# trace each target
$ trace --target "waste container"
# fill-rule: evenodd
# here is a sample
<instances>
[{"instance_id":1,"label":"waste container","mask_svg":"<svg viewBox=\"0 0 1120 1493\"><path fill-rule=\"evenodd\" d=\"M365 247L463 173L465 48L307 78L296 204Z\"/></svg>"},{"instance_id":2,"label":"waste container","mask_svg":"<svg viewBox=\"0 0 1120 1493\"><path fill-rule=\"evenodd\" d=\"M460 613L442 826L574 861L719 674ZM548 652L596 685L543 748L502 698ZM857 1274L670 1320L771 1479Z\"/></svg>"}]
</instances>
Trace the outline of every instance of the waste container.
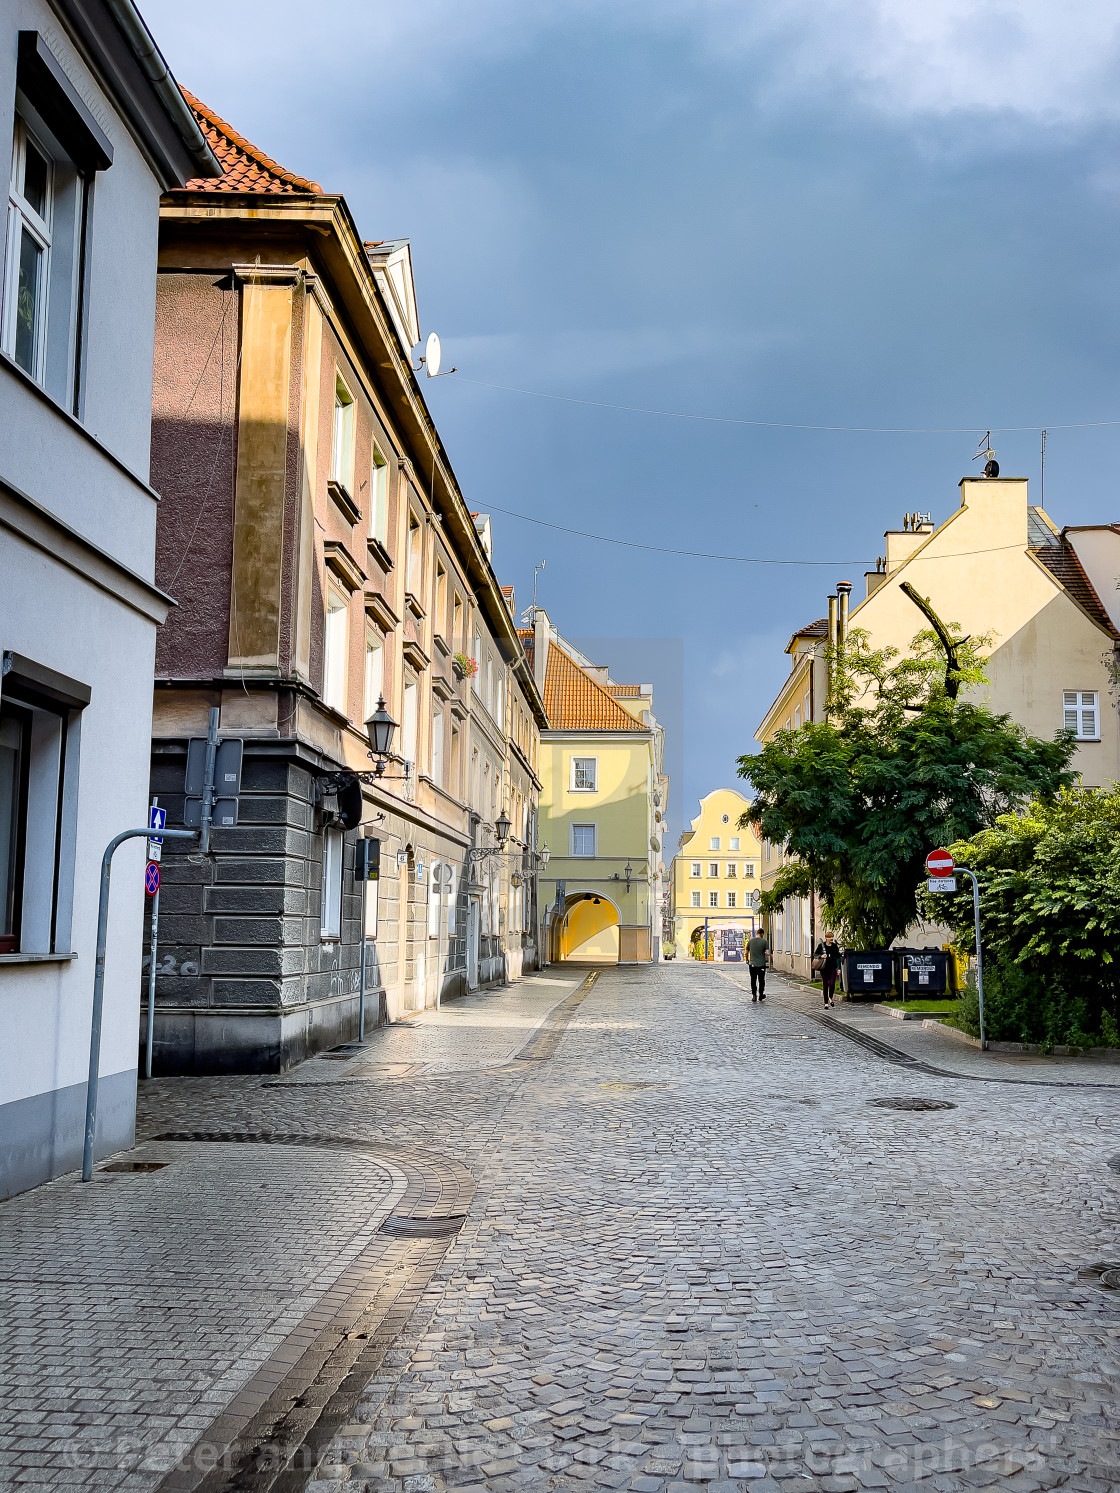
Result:
<instances>
[{"instance_id":1,"label":"waste container","mask_svg":"<svg viewBox=\"0 0 1120 1493\"><path fill-rule=\"evenodd\" d=\"M878 995L891 992L893 977L893 956L889 950L876 951L845 952L842 959L844 981L842 986L849 998L865 995Z\"/></svg>"},{"instance_id":2,"label":"waste container","mask_svg":"<svg viewBox=\"0 0 1120 1493\"><path fill-rule=\"evenodd\" d=\"M910 999L919 999L932 995L943 995L948 987L948 956L944 950L931 948L919 950L900 949L895 951L897 966L895 973L895 987ZM904 984L902 977L904 966L908 975Z\"/></svg>"}]
</instances>

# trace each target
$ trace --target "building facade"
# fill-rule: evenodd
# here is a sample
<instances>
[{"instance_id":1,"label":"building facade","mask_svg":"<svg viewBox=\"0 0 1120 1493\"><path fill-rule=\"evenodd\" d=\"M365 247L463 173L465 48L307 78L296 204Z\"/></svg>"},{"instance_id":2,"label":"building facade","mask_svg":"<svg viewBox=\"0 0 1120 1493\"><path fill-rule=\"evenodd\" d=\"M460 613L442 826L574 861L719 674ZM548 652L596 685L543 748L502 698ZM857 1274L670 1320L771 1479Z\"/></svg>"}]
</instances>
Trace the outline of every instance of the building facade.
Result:
<instances>
[{"instance_id":1,"label":"building facade","mask_svg":"<svg viewBox=\"0 0 1120 1493\"><path fill-rule=\"evenodd\" d=\"M9 1195L75 1167L82 1155L101 857L119 832L146 824L151 702L147 682L169 600L154 580L157 495L148 482L158 207L161 192L218 167L138 14L126 0L111 6L102 0L18 0L0 9L0 126L7 206L0 321L0 648L0 1020L0 1196ZM142 946L142 843L133 842L116 856L108 932L96 1155L132 1144L137 1071L135 1015Z\"/></svg>"},{"instance_id":2,"label":"building facade","mask_svg":"<svg viewBox=\"0 0 1120 1493\"><path fill-rule=\"evenodd\" d=\"M543 609L535 610L532 630L523 634L545 705L548 727L541 734L541 842L549 846L550 860L541 878L542 940L551 960L606 964L651 962L659 959L665 885L662 849L669 782L663 771L663 730L654 716L651 685L617 685L606 666L594 665L558 634Z\"/></svg>"},{"instance_id":3,"label":"building facade","mask_svg":"<svg viewBox=\"0 0 1120 1493\"><path fill-rule=\"evenodd\" d=\"M488 520L469 513L428 411L409 355L420 335L408 242L363 243L344 200L279 166L195 98L191 106L224 169L220 182L193 181L162 203L152 473L162 487L157 575L179 604L162 633L156 661L151 789L179 823L188 738L204 735L209 709L218 707L221 733L245 743L238 825L217 831L207 861L165 851L154 1046L158 1072L275 1071L357 1035L363 988L367 1024L396 1019L536 965L534 834L543 705L491 561ZM360 970L362 887L354 875L357 838L376 839L377 880L365 883L366 970ZM365 725L382 698L397 729L375 777ZM504 813L512 829L501 847L495 837Z\"/></svg>"},{"instance_id":4,"label":"building facade","mask_svg":"<svg viewBox=\"0 0 1120 1493\"><path fill-rule=\"evenodd\" d=\"M735 789L716 789L700 800L700 813L682 835L672 864L673 948L675 958L698 957L719 960L752 935L760 920L757 904L761 886L760 844L753 827L740 828L739 819L750 808L750 800ZM739 935L732 939L724 939L725 932Z\"/></svg>"},{"instance_id":5,"label":"building facade","mask_svg":"<svg viewBox=\"0 0 1120 1493\"><path fill-rule=\"evenodd\" d=\"M755 733L764 742L809 720L827 718L829 644L842 648L849 628L865 629L872 647L894 646L905 655L914 636L929 624L900 586L909 581L945 622L969 636L990 634L994 640L986 668L989 682L968 692L970 698L1012 718L1033 734L1050 740L1060 728L1073 729L1077 743L1072 765L1086 787L1102 786L1120 778L1120 732L1116 685L1120 640L1120 526L1057 527L1041 508L1030 505L1027 480L994 476L962 480L957 510L938 527L927 514L906 514L901 530L887 531L878 567L865 575L865 596L852 607L850 582L840 582L828 600L828 615L795 632L787 648L791 661L790 676ZM791 899L771 920L775 966L809 977L812 948L823 926L815 899ZM762 843L762 889L772 884L784 861L784 847Z\"/></svg>"}]
</instances>

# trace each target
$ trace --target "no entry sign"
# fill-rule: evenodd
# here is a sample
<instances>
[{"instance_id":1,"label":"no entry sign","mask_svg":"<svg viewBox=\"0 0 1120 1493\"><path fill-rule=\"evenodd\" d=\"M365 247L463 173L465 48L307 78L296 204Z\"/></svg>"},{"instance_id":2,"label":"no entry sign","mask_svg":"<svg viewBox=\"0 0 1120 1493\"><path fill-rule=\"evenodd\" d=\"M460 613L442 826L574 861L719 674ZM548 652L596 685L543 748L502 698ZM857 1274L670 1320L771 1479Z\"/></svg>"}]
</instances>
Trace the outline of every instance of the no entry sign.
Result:
<instances>
[{"instance_id":1,"label":"no entry sign","mask_svg":"<svg viewBox=\"0 0 1120 1493\"><path fill-rule=\"evenodd\" d=\"M953 875L955 864L953 857L947 852L943 850L936 850L927 855L925 863L927 872L930 877L948 877Z\"/></svg>"}]
</instances>

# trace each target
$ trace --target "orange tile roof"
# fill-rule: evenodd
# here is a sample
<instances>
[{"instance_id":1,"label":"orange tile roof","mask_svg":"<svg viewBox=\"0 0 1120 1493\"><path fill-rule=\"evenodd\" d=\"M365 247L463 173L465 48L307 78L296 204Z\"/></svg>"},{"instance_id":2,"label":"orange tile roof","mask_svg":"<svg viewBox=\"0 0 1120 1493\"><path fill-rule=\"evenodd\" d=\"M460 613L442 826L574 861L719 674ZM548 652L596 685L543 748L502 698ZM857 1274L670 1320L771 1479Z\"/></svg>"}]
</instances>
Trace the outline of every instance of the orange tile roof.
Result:
<instances>
[{"instance_id":1,"label":"orange tile roof","mask_svg":"<svg viewBox=\"0 0 1120 1493\"><path fill-rule=\"evenodd\" d=\"M185 89L180 90L195 116L207 141L224 170L221 179L193 179L186 182L184 190L206 192L284 194L323 194L318 183L289 172L233 129L230 125Z\"/></svg>"},{"instance_id":2,"label":"orange tile roof","mask_svg":"<svg viewBox=\"0 0 1120 1493\"><path fill-rule=\"evenodd\" d=\"M606 686L611 695L617 697L636 697L641 695L641 687L638 685L623 685L611 683Z\"/></svg>"},{"instance_id":3,"label":"orange tile roof","mask_svg":"<svg viewBox=\"0 0 1120 1493\"><path fill-rule=\"evenodd\" d=\"M1032 546L1032 552L1045 566L1082 610L1114 639L1120 639L1120 635L1099 597L1072 546L1063 538L1060 543Z\"/></svg>"},{"instance_id":4,"label":"orange tile roof","mask_svg":"<svg viewBox=\"0 0 1120 1493\"><path fill-rule=\"evenodd\" d=\"M563 730L596 730L643 731L648 729L618 704L609 692L574 662L562 648L554 644L549 647L544 692L544 706L551 728Z\"/></svg>"}]
</instances>

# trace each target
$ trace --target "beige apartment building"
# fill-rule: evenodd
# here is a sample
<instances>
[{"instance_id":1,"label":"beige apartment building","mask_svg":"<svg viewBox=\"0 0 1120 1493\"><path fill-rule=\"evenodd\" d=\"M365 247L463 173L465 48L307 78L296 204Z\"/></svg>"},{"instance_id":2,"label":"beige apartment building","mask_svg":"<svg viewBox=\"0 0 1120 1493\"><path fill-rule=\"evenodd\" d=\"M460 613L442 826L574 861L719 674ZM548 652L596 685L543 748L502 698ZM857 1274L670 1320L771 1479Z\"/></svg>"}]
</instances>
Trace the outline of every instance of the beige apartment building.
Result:
<instances>
[{"instance_id":1,"label":"beige apartment building","mask_svg":"<svg viewBox=\"0 0 1120 1493\"><path fill-rule=\"evenodd\" d=\"M759 741L826 716L828 689L827 652L830 638L842 647L848 628L864 628L874 648L891 645L905 653L914 635L929 624L900 586L908 581L944 621L969 635L992 634L993 646L987 667L989 683L971 692L972 698L1010 716L1035 735L1050 739L1062 727L1073 729L1078 743L1072 765L1085 786L1104 786L1120 777L1120 728L1114 682L1120 647L1120 525L1058 527L1040 507L1030 505L1027 479L992 476L961 480L959 505L940 526L924 513L905 514L901 528L887 531L879 564L864 576L864 596L851 606L851 583L839 582L827 603L827 615L794 632L787 647L791 674L755 733ZM775 965L808 977L812 948L822 929L814 899L791 899L771 920ZM771 885L783 862L783 847L762 843L762 886Z\"/></svg>"},{"instance_id":2,"label":"beige apartment building","mask_svg":"<svg viewBox=\"0 0 1120 1493\"><path fill-rule=\"evenodd\" d=\"M739 826L740 817L750 808L750 800L735 789L716 789L700 800L700 813L681 836L672 866L672 939L675 958L698 957L721 960L729 948L750 937L760 920L757 905L761 884L760 842L753 828ZM725 940L724 933L737 933L741 938Z\"/></svg>"},{"instance_id":3,"label":"beige apartment building","mask_svg":"<svg viewBox=\"0 0 1120 1493\"><path fill-rule=\"evenodd\" d=\"M157 580L178 602L157 643L152 785L174 824L182 817L186 740L204 734L210 707L220 709L220 734L243 741L244 763L238 825L215 832L214 854L204 865L165 852L155 1042L157 1071L190 1072L276 1070L357 1036L363 996L366 1026L408 1014L536 966L536 837L543 703L515 626L512 594L494 576L489 518L469 511L426 405L411 351L420 335L408 242L363 242L344 199L279 166L196 99L189 101L224 175L165 195L161 214L152 477L162 496L157 535ZM366 725L382 698L395 727L390 751L373 761ZM355 874L358 839L372 839L377 879L364 881L366 961L361 967L363 886Z\"/></svg>"}]
</instances>

